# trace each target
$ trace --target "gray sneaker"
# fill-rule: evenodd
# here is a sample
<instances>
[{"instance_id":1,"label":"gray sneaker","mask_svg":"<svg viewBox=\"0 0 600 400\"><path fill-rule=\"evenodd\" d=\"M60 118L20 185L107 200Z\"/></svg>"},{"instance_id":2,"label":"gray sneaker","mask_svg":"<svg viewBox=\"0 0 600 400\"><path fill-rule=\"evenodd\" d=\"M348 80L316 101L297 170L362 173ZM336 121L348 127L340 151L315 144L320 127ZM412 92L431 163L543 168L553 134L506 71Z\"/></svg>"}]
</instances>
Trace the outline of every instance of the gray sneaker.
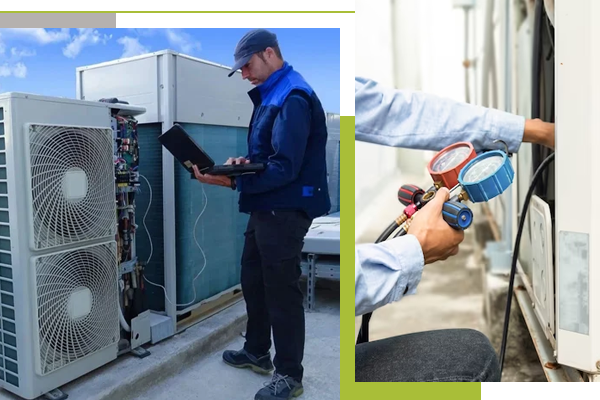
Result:
<instances>
[{"instance_id":1,"label":"gray sneaker","mask_svg":"<svg viewBox=\"0 0 600 400\"><path fill-rule=\"evenodd\" d=\"M238 351L226 350L223 354L223 359L226 364L238 368L250 368L251 370L260 374L269 374L274 368L270 358L270 352L260 357L256 357L249 353L243 349Z\"/></svg>"},{"instance_id":2,"label":"gray sneaker","mask_svg":"<svg viewBox=\"0 0 600 400\"><path fill-rule=\"evenodd\" d=\"M255 400L268 400L291 399L300 396L303 392L303 384L290 377L274 373L271 381L266 383L264 388L258 391L255 396Z\"/></svg>"}]
</instances>

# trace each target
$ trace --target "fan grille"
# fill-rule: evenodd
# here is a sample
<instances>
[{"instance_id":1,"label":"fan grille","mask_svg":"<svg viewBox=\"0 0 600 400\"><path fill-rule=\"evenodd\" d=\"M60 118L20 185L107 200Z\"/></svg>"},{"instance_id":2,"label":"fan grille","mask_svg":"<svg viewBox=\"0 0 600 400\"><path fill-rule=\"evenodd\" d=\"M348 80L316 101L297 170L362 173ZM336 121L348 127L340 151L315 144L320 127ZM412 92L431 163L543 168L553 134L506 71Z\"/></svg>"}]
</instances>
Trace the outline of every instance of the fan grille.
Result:
<instances>
[{"instance_id":1,"label":"fan grille","mask_svg":"<svg viewBox=\"0 0 600 400\"><path fill-rule=\"evenodd\" d=\"M35 261L39 339L40 374L44 375L109 346L119 340L118 301L116 243L106 244L40 257Z\"/></svg>"},{"instance_id":2,"label":"fan grille","mask_svg":"<svg viewBox=\"0 0 600 400\"><path fill-rule=\"evenodd\" d=\"M29 129L33 219L34 249L43 249L87 240L115 235L115 211L112 130L99 128L55 126L32 124Z\"/></svg>"}]
</instances>

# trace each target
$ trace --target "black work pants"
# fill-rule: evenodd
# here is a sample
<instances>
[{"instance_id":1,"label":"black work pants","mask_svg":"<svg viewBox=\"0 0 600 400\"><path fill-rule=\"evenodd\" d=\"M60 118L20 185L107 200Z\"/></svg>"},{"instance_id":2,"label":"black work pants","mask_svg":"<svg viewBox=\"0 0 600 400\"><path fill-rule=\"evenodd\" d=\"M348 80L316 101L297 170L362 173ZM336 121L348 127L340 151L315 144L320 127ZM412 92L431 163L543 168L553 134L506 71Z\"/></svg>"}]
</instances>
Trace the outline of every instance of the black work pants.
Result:
<instances>
[{"instance_id":1,"label":"black work pants","mask_svg":"<svg viewBox=\"0 0 600 400\"><path fill-rule=\"evenodd\" d=\"M267 353L271 346L271 327L275 346L274 365L278 374L290 376L301 382L303 374L302 363L305 339L305 326L303 296L299 286L301 271L300 262L304 239L312 221L303 211L287 210L252 212L245 233L245 243L242 257L241 284L247 307L248 320L244 349L253 355L259 357Z\"/></svg>"}]
</instances>

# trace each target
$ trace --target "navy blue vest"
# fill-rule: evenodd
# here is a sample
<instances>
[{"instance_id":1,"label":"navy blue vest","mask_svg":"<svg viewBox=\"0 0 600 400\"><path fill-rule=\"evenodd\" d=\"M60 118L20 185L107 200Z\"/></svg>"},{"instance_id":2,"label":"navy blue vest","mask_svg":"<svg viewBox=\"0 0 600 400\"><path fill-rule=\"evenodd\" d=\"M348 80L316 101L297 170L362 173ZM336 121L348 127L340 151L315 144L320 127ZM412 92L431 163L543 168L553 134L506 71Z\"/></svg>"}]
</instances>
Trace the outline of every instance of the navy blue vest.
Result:
<instances>
[{"instance_id":1,"label":"navy blue vest","mask_svg":"<svg viewBox=\"0 0 600 400\"><path fill-rule=\"evenodd\" d=\"M248 135L248 157L252 163L260 162L268 164L268 170L256 176L246 175L237 179L238 187L240 191L239 207L241 212L264 211L283 209L304 210L311 219L326 214L331 206L327 185L326 150L327 136L326 115L316 94L300 74L285 61L283 67L275 72L262 84L248 92L254 107ZM309 105L307 113L297 113L298 104L305 104L305 100Z\"/></svg>"}]
</instances>

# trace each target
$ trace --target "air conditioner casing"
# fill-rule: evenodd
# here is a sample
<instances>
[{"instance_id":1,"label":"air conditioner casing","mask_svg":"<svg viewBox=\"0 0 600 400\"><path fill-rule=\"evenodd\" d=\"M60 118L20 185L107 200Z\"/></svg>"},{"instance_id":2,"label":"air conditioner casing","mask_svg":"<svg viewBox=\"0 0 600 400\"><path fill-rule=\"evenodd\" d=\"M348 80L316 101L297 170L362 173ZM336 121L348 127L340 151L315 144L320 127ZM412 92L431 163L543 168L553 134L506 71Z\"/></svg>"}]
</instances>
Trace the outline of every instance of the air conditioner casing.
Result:
<instances>
[{"instance_id":1,"label":"air conditioner casing","mask_svg":"<svg viewBox=\"0 0 600 400\"><path fill-rule=\"evenodd\" d=\"M117 358L119 334L116 233L116 206L114 200L113 140L109 104L17 93L0 93L0 320L0 386L24 398L33 399L81 376ZM46 136L33 137L32 129L43 129Z\"/></svg>"},{"instance_id":2,"label":"air conditioner casing","mask_svg":"<svg viewBox=\"0 0 600 400\"><path fill-rule=\"evenodd\" d=\"M597 153L600 148L600 121L597 116L600 108L600 80L597 75L600 68L600 55L597 50L600 45L600 31L597 22L600 17L600 8L597 1L589 0L574 3L562 0L555 3L555 54L556 86L555 90L556 106L556 153L555 157L556 185L556 229L555 233L556 269L556 321L557 359L559 363L596 374L600 363L600 226L599 187L595 178L600 168L600 158Z\"/></svg>"}]
</instances>

